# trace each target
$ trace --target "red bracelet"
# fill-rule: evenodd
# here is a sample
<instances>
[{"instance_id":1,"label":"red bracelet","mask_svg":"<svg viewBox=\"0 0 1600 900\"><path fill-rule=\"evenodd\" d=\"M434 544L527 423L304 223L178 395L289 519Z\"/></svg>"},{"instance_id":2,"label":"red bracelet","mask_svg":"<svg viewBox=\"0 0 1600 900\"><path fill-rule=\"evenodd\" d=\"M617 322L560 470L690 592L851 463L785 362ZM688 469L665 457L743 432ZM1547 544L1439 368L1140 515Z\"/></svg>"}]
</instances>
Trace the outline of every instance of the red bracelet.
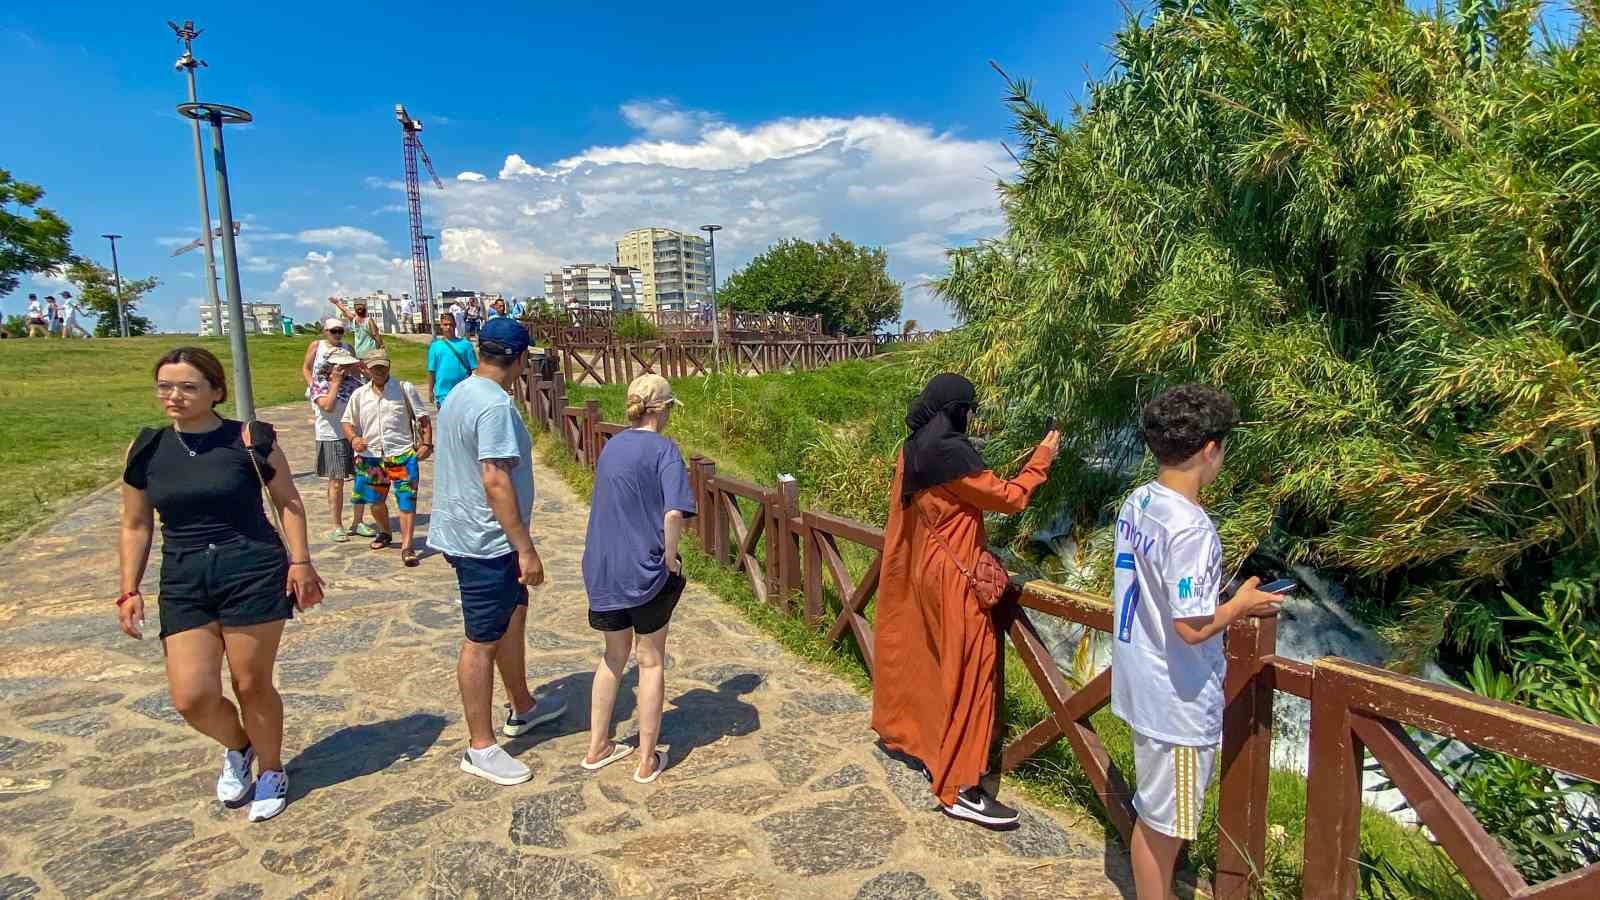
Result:
<instances>
[{"instance_id":1,"label":"red bracelet","mask_svg":"<svg viewBox=\"0 0 1600 900\"><path fill-rule=\"evenodd\" d=\"M138 596L142 598L142 593L136 590L123 593L115 602L116 606L120 608L130 597Z\"/></svg>"}]
</instances>

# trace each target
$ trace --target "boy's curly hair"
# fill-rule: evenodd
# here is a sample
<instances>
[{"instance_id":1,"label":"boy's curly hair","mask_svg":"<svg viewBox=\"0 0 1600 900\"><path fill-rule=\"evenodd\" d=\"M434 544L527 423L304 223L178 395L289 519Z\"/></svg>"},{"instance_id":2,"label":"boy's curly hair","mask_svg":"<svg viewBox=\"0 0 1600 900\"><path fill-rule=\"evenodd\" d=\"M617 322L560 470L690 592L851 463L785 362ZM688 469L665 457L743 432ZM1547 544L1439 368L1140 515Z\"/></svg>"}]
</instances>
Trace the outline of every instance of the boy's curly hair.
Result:
<instances>
[{"instance_id":1,"label":"boy's curly hair","mask_svg":"<svg viewBox=\"0 0 1600 900\"><path fill-rule=\"evenodd\" d=\"M1203 384L1185 384L1165 389L1142 408L1140 433L1146 445L1162 465L1177 465L1183 463L1201 450L1208 441L1223 442L1239 423L1238 410L1232 398L1224 392Z\"/></svg>"}]
</instances>

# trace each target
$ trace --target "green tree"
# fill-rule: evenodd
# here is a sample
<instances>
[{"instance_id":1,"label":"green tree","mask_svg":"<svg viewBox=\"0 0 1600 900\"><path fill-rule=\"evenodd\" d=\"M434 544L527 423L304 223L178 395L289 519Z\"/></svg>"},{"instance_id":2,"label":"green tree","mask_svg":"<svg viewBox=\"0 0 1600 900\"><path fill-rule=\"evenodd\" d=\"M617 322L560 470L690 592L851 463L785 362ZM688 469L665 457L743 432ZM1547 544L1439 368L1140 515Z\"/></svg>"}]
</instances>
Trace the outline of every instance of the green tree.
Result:
<instances>
[{"instance_id":1,"label":"green tree","mask_svg":"<svg viewBox=\"0 0 1600 900\"><path fill-rule=\"evenodd\" d=\"M9 171L0 168L0 297L16 289L22 275L55 271L67 263L71 254L69 239L71 228L51 209L36 207L46 192L38 186L15 180Z\"/></svg>"},{"instance_id":2,"label":"green tree","mask_svg":"<svg viewBox=\"0 0 1600 900\"><path fill-rule=\"evenodd\" d=\"M78 298L97 316L94 332L99 338L120 335L116 282L113 272L88 260L79 258L72 261L67 267L66 278L77 287ZM122 279L122 301L128 316L128 331L130 336L148 334L152 329L152 321L136 312L144 295L160 284L155 276L139 279Z\"/></svg>"},{"instance_id":3,"label":"green tree","mask_svg":"<svg viewBox=\"0 0 1600 900\"><path fill-rule=\"evenodd\" d=\"M718 291L718 301L729 308L750 311L785 312L804 316L821 315L828 333L871 334L880 324L898 318L901 308L901 286L886 273L887 253L880 248L865 247L833 235L822 243L791 239L778 242L743 268L735 272Z\"/></svg>"}]
</instances>

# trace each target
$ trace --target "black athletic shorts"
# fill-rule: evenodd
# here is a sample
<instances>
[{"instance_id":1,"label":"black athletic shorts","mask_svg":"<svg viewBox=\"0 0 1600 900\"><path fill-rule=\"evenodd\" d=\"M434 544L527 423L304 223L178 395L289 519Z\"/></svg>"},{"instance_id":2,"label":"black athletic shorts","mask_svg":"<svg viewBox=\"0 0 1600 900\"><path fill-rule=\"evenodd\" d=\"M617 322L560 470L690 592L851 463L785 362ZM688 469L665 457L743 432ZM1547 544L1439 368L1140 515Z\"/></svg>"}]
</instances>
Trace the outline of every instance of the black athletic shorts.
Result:
<instances>
[{"instance_id":1,"label":"black athletic shorts","mask_svg":"<svg viewBox=\"0 0 1600 900\"><path fill-rule=\"evenodd\" d=\"M195 547L164 547L159 580L160 638L216 622L225 627L241 627L288 619L293 617L293 598L286 593L288 557L283 544L239 537L227 542Z\"/></svg>"},{"instance_id":2,"label":"black athletic shorts","mask_svg":"<svg viewBox=\"0 0 1600 900\"><path fill-rule=\"evenodd\" d=\"M669 573L666 581L654 597L642 605L621 610L603 611L589 610L589 623L594 630L605 632L623 631L632 628L637 635L650 634L660 630L668 624L686 585L686 580L682 575Z\"/></svg>"}]
</instances>

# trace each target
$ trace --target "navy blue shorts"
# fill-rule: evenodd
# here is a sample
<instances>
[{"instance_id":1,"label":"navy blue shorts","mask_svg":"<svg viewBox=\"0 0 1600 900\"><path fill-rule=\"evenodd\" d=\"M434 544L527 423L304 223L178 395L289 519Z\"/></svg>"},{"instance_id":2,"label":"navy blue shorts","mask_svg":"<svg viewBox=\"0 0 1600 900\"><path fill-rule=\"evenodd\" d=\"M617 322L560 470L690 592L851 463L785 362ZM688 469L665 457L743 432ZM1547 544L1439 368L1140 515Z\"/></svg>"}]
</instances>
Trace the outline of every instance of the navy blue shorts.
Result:
<instances>
[{"instance_id":1,"label":"navy blue shorts","mask_svg":"<svg viewBox=\"0 0 1600 900\"><path fill-rule=\"evenodd\" d=\"M517 607L528 605L528 589L520 583L517 554L512 552L496 558L482 559L445 554L445 559L456 570L467 639L477 643L493 643L505 635L511 618Z\"/></svg>"}]
</instances>

